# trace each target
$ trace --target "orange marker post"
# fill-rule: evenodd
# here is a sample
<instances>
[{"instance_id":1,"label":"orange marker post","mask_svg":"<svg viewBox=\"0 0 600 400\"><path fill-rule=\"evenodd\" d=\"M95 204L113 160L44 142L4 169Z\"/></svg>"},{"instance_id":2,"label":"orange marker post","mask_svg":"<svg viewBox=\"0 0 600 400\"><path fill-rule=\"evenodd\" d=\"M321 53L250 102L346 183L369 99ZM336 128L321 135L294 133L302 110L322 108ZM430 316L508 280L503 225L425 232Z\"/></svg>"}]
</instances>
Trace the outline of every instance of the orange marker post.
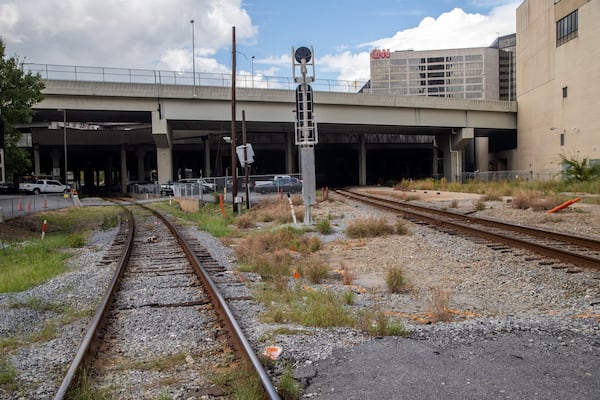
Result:
<instances>
[{"instance_id":1,"label":"orange marker post","mask_svg":"<svg viewBox=\"0 0 600 400\"><path fill-rule=\"evenodd\" d=\"M219 201L222 214L223 217L225 217L225 212L223 199L223 195L221 194L219 194Z\"/></svg>"},{"instance_id":2,"label":"orange marker post","mask_svg":"<svg viewBox=\"0 0 600 400\"><path fill-rule=\"evenodd\" d=\"M43 208L47 208L47 198L45 194L44 193L43 204Z\"/></svg>"},{"instance_id":3,"label":"orange marker post","mask_svg":"<svg viewBox=\"0 0 600 400\"><path fill-rule=\"evenodd\" d=\"M44 240L45 235L47 227L47 220L44 220L43 222L41 234L41 240Z\"/></svg>"},{"instance_id":4,"label":"orange marker post","mask_svg":"<svg viewBox=\"0 0 600 400\"><path fill-rule=\"evenodd\" d=\"M576 197L576 198L569 200L561 204L550 210L546 211L547 214L556 212L569 206L581 200L581 198L580 197Z\"/></svg>"}]
</instances>

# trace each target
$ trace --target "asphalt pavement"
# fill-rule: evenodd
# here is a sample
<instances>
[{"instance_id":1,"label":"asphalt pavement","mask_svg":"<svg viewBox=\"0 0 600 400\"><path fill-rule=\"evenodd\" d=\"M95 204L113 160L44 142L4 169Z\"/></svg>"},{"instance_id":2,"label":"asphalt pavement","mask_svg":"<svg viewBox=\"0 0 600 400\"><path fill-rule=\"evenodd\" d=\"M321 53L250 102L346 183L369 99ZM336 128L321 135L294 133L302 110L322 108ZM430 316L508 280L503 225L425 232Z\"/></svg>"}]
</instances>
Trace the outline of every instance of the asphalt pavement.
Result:
<instances>
[{"instance_id":1,"label":"asphalt pavement","mask_svg":"<svg viewBox=\"0 0 600 400\"><path fill-rule=\"evenodd\" d=\"M517 332L464 344L437 345L425 340L419 340L389 337L371 341L351 348L337 350L328 358L309 367L301 367L295 375L310 382L304 393L304 398L321 398L331 400L409 399L413 400L428 399L462 400L467 399L600 399L600 343L565 343L555 336L528 332Z\"/></svg>"}]
</instances>

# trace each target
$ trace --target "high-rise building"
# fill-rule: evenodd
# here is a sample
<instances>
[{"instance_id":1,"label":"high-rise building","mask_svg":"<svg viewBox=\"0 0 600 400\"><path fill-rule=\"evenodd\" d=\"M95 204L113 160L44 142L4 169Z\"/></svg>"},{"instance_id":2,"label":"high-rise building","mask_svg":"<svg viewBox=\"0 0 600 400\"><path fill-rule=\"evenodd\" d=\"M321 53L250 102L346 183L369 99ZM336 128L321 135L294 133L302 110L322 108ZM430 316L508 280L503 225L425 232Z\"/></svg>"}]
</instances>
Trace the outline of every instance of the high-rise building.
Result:
<instances>
[{"instance_id":1,"label":"high-rise building","mask_svg":"<svg viewBox=\"0 0 600 400\"><path fill-rule=\"evenodd\" d=\"M513 101L516 100L516 59L515 55L516 51L516 34L510 34L498 38L490 47L499 48L499 100Z\"/></svg>"},{"instance_id":2,"label":"high-rise building","mask_svg":"<svg viewBox=\"0 0 600 400\"><path fill-rule=\"evenodd\" d=\"M400 51L376 50L371 51L370 74L370 93L377 94L412 95L473 99L491 99L496 100L500 99L499 78L499 47L480 47L471 48L417 51L407 50Z\"/></svg>"}]
</instances>

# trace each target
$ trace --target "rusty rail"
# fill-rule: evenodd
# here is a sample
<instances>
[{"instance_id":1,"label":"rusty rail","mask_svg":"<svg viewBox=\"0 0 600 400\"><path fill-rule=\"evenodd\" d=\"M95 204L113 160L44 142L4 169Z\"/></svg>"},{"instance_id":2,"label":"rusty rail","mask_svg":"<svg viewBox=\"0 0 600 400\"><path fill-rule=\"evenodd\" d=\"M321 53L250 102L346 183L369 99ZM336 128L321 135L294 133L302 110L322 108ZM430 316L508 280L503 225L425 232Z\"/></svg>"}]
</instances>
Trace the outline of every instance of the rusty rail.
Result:
<instances>
[{"instance_id":1,"label":"rusty rail","mask_svg":"<svg viewBox=\"0 0 600 400\"><path fill-rule=\"evenodd\" d=\"M351 190L338 190L337 193L350 198L384 209L398 212L408 217L437 226L441 226L475 236L482 237L489 240L504 243L513 247L523 248L547 257L555 258L575 265L600 269L600 258L553 247L516 237L515 232L541 239L548 239L568 244L574 244L588 249L592 251L600 251L600 241L589 238L576 236L519 225L465 215L433 208L400 202L378 196L356 192ZM494 228L504 232L495 232L478 228L474 224L482 225L487 228Z\"/></svg>"}]
</instances>

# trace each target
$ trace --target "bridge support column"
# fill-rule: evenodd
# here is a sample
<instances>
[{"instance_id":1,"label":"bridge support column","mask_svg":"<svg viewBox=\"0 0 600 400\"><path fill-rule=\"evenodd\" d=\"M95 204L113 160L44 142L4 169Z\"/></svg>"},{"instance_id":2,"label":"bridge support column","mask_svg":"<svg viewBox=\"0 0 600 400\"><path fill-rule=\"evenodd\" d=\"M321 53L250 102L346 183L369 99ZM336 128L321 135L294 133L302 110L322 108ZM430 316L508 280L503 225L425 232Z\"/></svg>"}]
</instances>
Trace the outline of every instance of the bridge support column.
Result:
<instances>
[{"instance_id":1,"label":"bridge support column","mask_svg":"<svg viewBox=\"0 0 600 400\"><path fill-rule=\"evenodd\" d=\"M136 152L137 154L137 180L140 181L146 181L145 176L146 178L145 171L145 166L144 161L146 152L142 149L138 148Z\"/></svg>"},{"instance_id":2,"label":"bridge support column","mask_svg":"<svg viewBox=\"0 0 600 400\"><path fill-rule=\"evenodd\" d=\"M465 147L474 140L474 128L461 128L458 132L454 132L447 140L448 141L447 145L449 156L446 156L446 151L444 151L444 169L446 178L451 182L462 182L463 164L464 153L463 151Z\"/></svg>"},{"instance_id":3,"label":"bridge support column","mask_svg":"<svg viewBox=\"0 0 600 400\"><path fill-rule=\"evenodd\" d=\"M206 177L209 177L213 175L211 175L210 162L210 141L208 136L204 138L203 137L204 151L204 171L202 175Z\"/></svg>"},{"instance_id":4,"label":"bridge support column","mask_svg":"<svg viewBox=\"0 0 600 400\"><path fill-rule=\"evenodd\" d=\"M365 134L359 134L359 150L358 154L359 160L359 186L366 186L367 176L366 168L367 168L366 158L367 154L366 145L366 139Z\"/></svg>"},{"instance_id":5,"label":"bridge support column","mask_svg":"<svg viewBox=\"0 0 600 400\"><path fill-rule=\"evenodd\" d=\"M40 174L40 156L39 143L38 145L37 143L33 145L34 166L34 174L37 176L41 175Z\"/></svg>"},{"instance_id":6,"label":"bridge support column","mask_svg":"<svg viewBox=\"0 0 600 400\"><path fill-rule=\"evenodd\" d=\"M62 154L63 153L58 151L54 150L50 152L50 154L52 161L52 168L51 175L54 177L59 177L63 174L60 173L61 167L61 162L60 164Z\"/></svg>"},{"instance_id":7,"label":"bridge support column","mask_svg":"<svg viewBox=\"0 0 600 400\"><path fill-rule=\"evenodd\" d=\"M173 168L172 151L173 143L172 132L166 119L161 119L158 111L152 111L152 133L157 149L157 165L158 179L159 183L165 183L173 180Z\"/></svg>"},{"instance_id":8,"label":"bridge support column","mask_svg":"<svg viewBox=\"0 0 600 400\"><path fill-rule=\"evenodd\" d=\"M476 160L475 169L481 172L485 172L489 171L489 150L488 152L489 139L486 137L475 137L475 156Z\"/></svg>"},{"instance_id":9,"label":"bridge support column","mask_svg":"<svg viewBox=\"0 0 600 400\"><path fill-rule=\"evenodd\" d=\"M126 151L125 146L122 146L121 149L120 156L121 160L120 165L121 165L120 178L121 193L126 193L127 191L127 162Z\"/></svg>"}]
</instances>

